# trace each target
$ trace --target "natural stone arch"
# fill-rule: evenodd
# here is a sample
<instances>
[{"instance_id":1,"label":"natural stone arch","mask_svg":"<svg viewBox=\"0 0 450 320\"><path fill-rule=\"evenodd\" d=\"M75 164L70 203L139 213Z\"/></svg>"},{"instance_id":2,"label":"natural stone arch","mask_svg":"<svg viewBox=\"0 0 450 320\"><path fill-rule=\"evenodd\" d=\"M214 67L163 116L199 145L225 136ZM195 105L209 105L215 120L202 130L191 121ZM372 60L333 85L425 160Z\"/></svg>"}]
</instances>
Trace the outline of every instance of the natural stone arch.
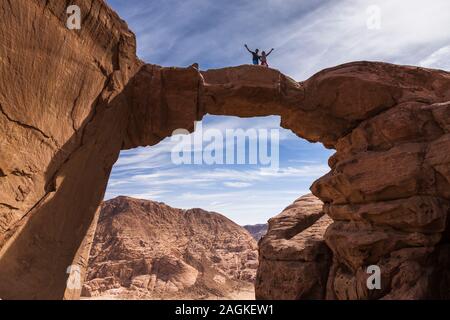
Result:
<instances>
[{"instance_id":1,"label":"natural stone arch","mask_svg":"<svg viewBox=\"0 0 450 320\"><path fill-rule=\"evenodd\" d=\"M334 256L334 262L329 275L327 298L394 298L407 291L411 298L443 297L446 293L435 284L436 277L448 272L449 246L446 236L450 194L450 106L450 74L440 71L378 63L356 62L321 71L307 81L298 83L275 70L246 66L201 72L194 68L166 68L142 63L136 56L134 36L112 10L101 1L79 1L82 12L88 12L81 31L68 31L65 27L66 9L61 1L19 0L2 5L0 61L1 152L0 163L0 297L6 299L29 298L75 298L79 290L66 290L67 266L75 265L85 266L89 243L88 235L95 226L97 208L102 200L111 169L121 149L155 144L179 128L192 129L194 120L199 120L206 114L243 116L281 115L283 127L291 129L299 136L338 150L330 160L331 172L312 185L312 192L325 202L325 210L335 221L325 236ZM384 277L390 289L371 293L360 286L366 264L379 264L387 270ZM411 281L404 274L409 270L417 278Z\"/></svg>"}]
</instances>

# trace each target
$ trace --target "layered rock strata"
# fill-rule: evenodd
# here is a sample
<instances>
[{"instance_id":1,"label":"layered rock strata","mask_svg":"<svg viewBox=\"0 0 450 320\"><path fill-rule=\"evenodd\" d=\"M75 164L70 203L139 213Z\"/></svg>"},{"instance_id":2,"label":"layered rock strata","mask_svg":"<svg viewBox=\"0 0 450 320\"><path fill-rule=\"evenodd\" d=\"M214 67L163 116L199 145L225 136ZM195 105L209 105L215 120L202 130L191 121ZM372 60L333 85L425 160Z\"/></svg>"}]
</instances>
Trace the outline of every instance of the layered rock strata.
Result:
<instances>
[{"instance_id":1,"label":"layered rock strata","mask_svg":"<svg viewBox=\"0 0 450 320\"><path fill-rule=\"evenodd\" d=\"M256 299L275 299L290 300L323 299L326 292L328 274L332 259L332 255L323 238L325 231L332 221L323 211L323 203L311 194L299 198L278 215L270 219L268 232L259 243L259 263L256 286Z\"/></svg>"}]
</instances>

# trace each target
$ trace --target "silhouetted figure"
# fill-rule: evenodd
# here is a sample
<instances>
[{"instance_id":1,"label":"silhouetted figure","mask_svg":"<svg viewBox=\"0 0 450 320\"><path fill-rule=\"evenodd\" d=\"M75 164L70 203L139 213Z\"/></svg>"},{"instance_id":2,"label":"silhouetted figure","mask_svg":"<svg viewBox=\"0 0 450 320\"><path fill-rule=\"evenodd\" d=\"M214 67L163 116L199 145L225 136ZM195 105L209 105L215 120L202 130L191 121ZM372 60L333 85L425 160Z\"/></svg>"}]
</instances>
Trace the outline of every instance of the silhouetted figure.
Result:
<instances>
[{"instance_id":1,"label":"silhouetted figure","mask_svg":"<svg viewBox=\"0 0 450 320\"><path fill-rule=\"evenodd\" d=\"M259 49L255 49L255 51L251 51L248 47L246 43L245 46L245 47L252 55L253 64L255 65L259 65L260 56L258 55Z\"/></svg>"},{"instance_id":2,"label":"silhouetted figure","mask_svg":"<svg viewBox=\"0 0 450 320\"><path fill-rule=\"evenodd\" d=\"M267 57L272 53L274 49L272 48L266 55L265 51L262 51L262 53L260 57L261 63L262 66L269 67L267 60Z\"/></svg>"}]
</instances>

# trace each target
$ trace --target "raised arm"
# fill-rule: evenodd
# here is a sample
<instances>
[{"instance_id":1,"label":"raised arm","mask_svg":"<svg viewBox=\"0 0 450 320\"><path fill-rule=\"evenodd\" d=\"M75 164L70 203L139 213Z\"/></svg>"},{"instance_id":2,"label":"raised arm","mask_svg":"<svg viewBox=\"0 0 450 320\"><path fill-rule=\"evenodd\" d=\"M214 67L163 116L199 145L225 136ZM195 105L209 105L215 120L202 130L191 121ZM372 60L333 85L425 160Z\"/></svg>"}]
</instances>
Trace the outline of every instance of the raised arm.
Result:
<instances>
[{"instance_id":1,"label":"raised arm","mask_svg":"<svg viewBox=\"0 0 450 320\"><path fill-rule=\"evenodd\" d=\"M273 48L265 55L268 56L274 51L274 48Z\"/></svg>"},{"instance_id":2,"label":"raised arm","mask_svg":"<svg viewBox=\"0 0 450 320\"><path fill-rule=\"evenodd\" d=\"M249 49L246 43L245 45L244 45L247 50L248 51L253 54L255 53Z\"/></svg>"}]
</instances>

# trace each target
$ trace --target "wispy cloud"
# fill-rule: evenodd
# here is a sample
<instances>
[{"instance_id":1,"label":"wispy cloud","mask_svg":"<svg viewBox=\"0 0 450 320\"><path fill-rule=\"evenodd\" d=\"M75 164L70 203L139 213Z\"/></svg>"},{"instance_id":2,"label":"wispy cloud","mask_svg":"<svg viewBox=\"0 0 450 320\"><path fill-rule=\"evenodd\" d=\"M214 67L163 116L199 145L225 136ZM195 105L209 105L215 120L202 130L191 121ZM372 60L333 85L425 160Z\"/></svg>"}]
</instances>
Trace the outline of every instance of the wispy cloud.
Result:
<instances>
[{"instance_id":1,"label":"wispy cloud","mask_svg":"<svg viewBox=\"0 0 450 320\"><path fill-rule=\"evenodd\" d=\"M442 47L432 53L424 59L423 60L419 62L419 65L424 67L433 68L439 69L450 70L450 45L449 45Z\"/></svg>"},{"instance_id":2,"label":"wispy cloud","mask_svg":"<svg viewBox=\"0 0 450 320\"><path fill-rule=\"evenodd\" d=\"M239 169L224 169L206 165L197 167L175 167L164 170L158 170L148 173L134 175L130 175L126 177L112 177L109 182L109 188L121 188L126 184L133 185L137 187L147 187L171 185L174 186L188 186L192 185L197 187L201 185L206 186L213 184L221 185L222 183L227 186L236 188L249 186L254 182L262 182L266 181L275 182L275 179L290 179L298 181L322 175L329 171L329 167L323 164L318 164L314 165L306 165L299 167L289 167L276 170L268 168L257 168L253 169L246 167Z\"/></svg>"},{"instance_id":3,"label":"wispy cloud","mask_svg":"<svg viewBox=\"0 0 450 320\"><path fill-rule=\"evenodd\" d=\"M251 183L241 182L224 182L223 184L228 187L235 188L245 188L253 185Z\"/></svg>"},{"instance_id":4,"label":"wispy cloud","mask_svg":"<svg viewBox=\"0 0 450 320\"><path fill-rule=\"evenodd\" d=\"M139 54L143 59L156 64L184 66L197 61L204 68L212 68L249 63L250 59L242 44L247 43L253 48L269 49L273 47L277 50L270 58L271 65L300 80L308 77L323 68L354 60L380 60L403 64L418 64L440 48L450 44L450 34L447 30L450 17L450 1L444 0L423 1L419 0L402 1L382 0L313 0L309 1L287 0L249 0L222 2L203 0L171 0L167 1L135 0L132 4L119 0L108 0L110 4L119 11L137 34ZM381 11L381 28L376 30L367 29L368 12L367 7L377 5Z\"/></svg>"}]
</instances>

